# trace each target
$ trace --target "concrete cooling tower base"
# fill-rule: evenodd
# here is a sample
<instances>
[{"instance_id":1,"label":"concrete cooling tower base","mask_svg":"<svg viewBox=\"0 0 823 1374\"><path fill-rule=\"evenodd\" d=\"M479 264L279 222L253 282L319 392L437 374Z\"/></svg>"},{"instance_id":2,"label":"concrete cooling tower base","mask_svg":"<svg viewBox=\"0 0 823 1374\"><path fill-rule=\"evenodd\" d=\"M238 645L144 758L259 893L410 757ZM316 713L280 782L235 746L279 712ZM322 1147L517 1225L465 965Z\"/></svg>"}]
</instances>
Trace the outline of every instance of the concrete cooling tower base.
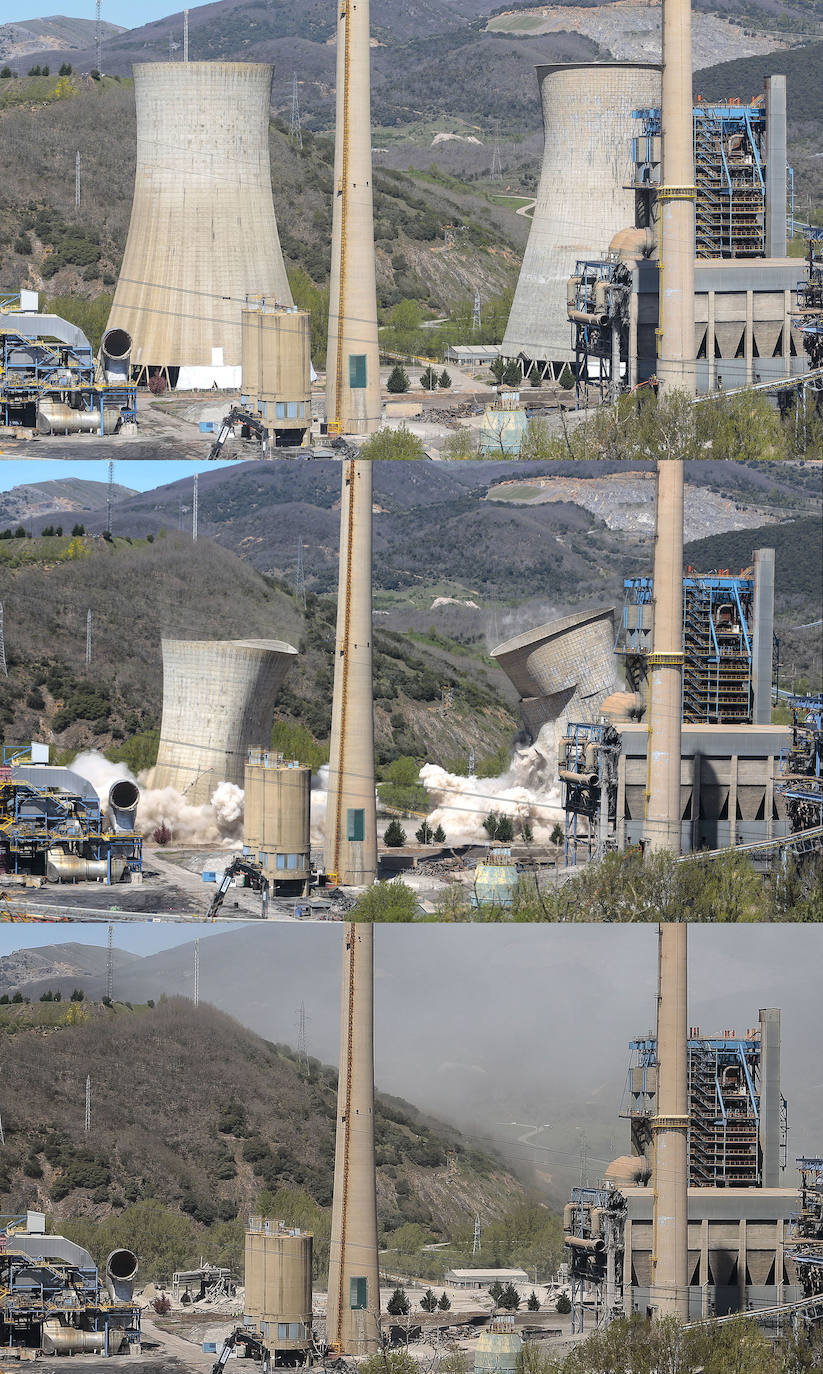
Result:
<instances>
[{"instance_id":1,"label":"concrete cooling tower base","mask_svg":"<svg viewBox=\"0 0 823 1374\"><path fill-rule=\"evenodd\" d=\"M216 787L225 780L242 788L248 752L253 748L269 748L276 697L286 673L298 651L287 643L274 640L188 641L162 640L164 684L161 736L152 782L155 789L172 787L192 805L208 804Z\"/></svg>"},{"instance_id":2,"label":"concrete cooling tower base","mask_svg":"<svg viewBox=\"0 0 823 1374\"><path fill-rule=\"evenodd\" d=\"M173 389L239 388L241 380L241 310L249 295L291 306L292 300L280 247L272 197L268 133L271 66L261 63L215 62L136 63L134 70L137 124L137 162L130 228L107 329L127 330L133 341L131 359L133 380L148 384L154 376Z\"/></svg>"},{"instance_id":3,"label":"concrete cooling tower base","mask_svg":"<svg viewBox=\"0 0 823 1374\"><path fill-rule=\"evenodd\" d=\"M545 142L541 176L529 238L501 350L501 357L519 360L527 371L533 364L541 376L557 377L565 365L576 361L567 313L567 281L574 273L577 260L603 258L615 233L636 224L632 158L633 110L660 105L662 72L656 64L617 63L588 65L567 64L537 67L542 104Z\"/></svg>"}]
</instances>

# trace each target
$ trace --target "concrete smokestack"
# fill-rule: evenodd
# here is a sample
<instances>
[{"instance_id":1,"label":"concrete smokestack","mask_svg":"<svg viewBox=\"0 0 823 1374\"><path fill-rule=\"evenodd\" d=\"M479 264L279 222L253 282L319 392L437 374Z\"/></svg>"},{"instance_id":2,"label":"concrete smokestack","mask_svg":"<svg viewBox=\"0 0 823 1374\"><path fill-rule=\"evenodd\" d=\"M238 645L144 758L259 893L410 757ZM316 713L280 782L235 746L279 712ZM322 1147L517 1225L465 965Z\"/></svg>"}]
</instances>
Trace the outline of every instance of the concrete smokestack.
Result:
<instances>
[{"instance_id":1,"label":"concrete smokestack","mask_svg":"<svg viewBox=\"0 0 823 1374\"><path fill-rule=\"evenodd\" d=\"M782 1099L780 1062L781 1050L781 1009L760 1009L759 1014L760 1038L760 1120L759 1125L762 1177L762 1187L767 1188L780 1188L780 1131Z\"/></svg>"},{"instance_id":2,"label":"concrete smokestack","mask_svg":"<svg viewBox=\"0 0 823 1374\"><path fill-rule=\"evenodd\" d=\"M661 394L680 389L693 399L696 388L694 302L695 216L691 19L691 0L663 0L662 159L662 183L658 192L660 248L658 370ZM672 451L658 464L656 536L654 560L654 642L650 662L650 708L649 789L645 836L650 846L680 853L680 792L682 693L682 597L684 468L681 453Z\"/></svg>"},{"instance_id":3,"label":"concrete smokestack","mask_svg":"<svg viewBox=\"0 0 823 1374\"><path fill-rule=\"evenodd\" d=\"M372 463L366 460L347 460L343 463L336 643L325 845L325 869L342 884L357 886L372 884L377 874L377 847L374 755L372 651Z\"/></svg>"},{"instance_id":4,"label":"concrete smokestack","mask_svg":"<svg viewBox=\"0 0 823 1374\"><path fill-rule=\"evenodd\" d=\"M659 927L658 1017L657 1022L658 1080L657 1113L651 1124L654 1132L652 1302L657 1317L674 1315L685 1321L688 1317L688 1129L689 1123L687 1017L687 924L670 922Z\"/></svg>"},{"instance_id":5,"label":"concrete smokestack","mask_svg":"<svg viewBox=\"0 0 823 1374\"><path fill-rule=\"evenodd\" d=\"M752 652L752 724L767 725L771 723L771 700L774 620L775 552L773 548L754 550L754 590Z\"/></svg>"},{"instance_id":6,"label":"concrete smokestack","mask_svg":"<svg viewBox=\"0 0 823 1374\"><path fill-rule=\"evenodd\" d=\"M373 925L348 923L344 928L342 994L334 1185L327 1312L327 1337L330 1344L346 1355L369 1355L381 1347L374 1139L373 1024Z\"/></svg>"},{"instance_id":7,"label":"concrete smokestack","mask_svg":"<svg viewBox=\"0 0 823 1374\"><path fill-rule=\"evenodd\" d=\"M370 99L370 35L369 0L340 0L337 23L336 114L334 188L326 397L328 421L336 432L368 434L380 428L381 412L374 245Z\"/></svg>"}]
</instances>

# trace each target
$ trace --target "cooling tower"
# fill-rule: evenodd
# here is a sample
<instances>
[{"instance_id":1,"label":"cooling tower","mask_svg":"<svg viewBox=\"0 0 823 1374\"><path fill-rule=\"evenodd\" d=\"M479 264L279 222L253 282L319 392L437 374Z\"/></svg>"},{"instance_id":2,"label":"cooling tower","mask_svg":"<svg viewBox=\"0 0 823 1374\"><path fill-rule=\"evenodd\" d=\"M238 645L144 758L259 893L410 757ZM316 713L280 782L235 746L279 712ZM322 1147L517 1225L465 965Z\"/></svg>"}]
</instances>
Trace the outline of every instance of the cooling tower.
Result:
<instances>
[{"instance_id":1,"label":"cooling tower","mask_svg":"<svg viewBox=\"0 0 823 1374\"><path fill-rule=\"evenodd\" d=\"M661 97L661 69L655 64L611 63L594 65L567 64L537 67L544 123L544 158L528 242L501 350L502 356L546 365L571 363L575 358L567 312L567 284L578 259L603 258L615 233L635 224L635 194L628 184L633 180L632 137L635 132L632 110L659 105Z\"/></svg>"},{"instance_id":2,"label":"cooling tower","mask_svg":"<svg viewBox=\"0 0 823 1374\"><path fill-rule=\"evenodd\" d=\"M520 694L522 715L535 739L546 722L596 721L603 701L617 686L614 647L613 608L601 608L594 611L570 616L544 625L513 638L491 652Z\"/></svg>"},{"instance_id":3,"label":"cooling tower","mask_svg":"<svg viewBox=\"0 0 823 1374\"><path fill-rule=\"evenodd\" d=\"M146 383L154 372L163 374L168 384L179 388L240 386L241 344L241 307L249 294L292 305L280 246L272 198L268 137L269 97L272 69L268 64L227 62L140 63L134 66L137 125L137 162L130 230L107 329L126 330L133 340L131 357L133 376Z\"/></svg>"},{"instance_id":4,"label":"cooling tower","mask_svg":"<svg viewBox=\"0 0 823 1374\"><path fill-rule=\"evenodd\" d=\"M245 763L250 749L268 747L277 693L297 651L289 644L274 640L192 641L163 639L163 707L160 744L153 779L154 788L173 787L195 806L208 802L219 783L227 780L243 788Z\"/></svg>"}]
</instances>

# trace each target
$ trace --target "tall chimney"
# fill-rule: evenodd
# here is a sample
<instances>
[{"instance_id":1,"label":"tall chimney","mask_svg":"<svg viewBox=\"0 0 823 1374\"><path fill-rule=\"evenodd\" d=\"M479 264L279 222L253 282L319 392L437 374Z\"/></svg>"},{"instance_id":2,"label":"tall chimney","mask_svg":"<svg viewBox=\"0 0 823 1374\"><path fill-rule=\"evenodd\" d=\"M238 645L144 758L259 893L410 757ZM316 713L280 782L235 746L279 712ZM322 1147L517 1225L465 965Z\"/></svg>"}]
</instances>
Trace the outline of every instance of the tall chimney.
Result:
<instances>
[{"instance_id":1,"label":"tall chimney","mask_svg":"<svg viewBox=\"0 0 823 1374\"><path fill-rule=\"evenodd\" d=\"M691 0L663 0L662 155L662 183L658 191L660 252L658 355L657 369L661 395L680 390L693 399L696 387L694 310L695 190L693 131ZM684 468L681 453L671 450L657 466L656 535L653 578L654 615L653 646L649 660L650 682L648 793L645 834L650 847L680 853L680 787L682 695L682 632L683 508Z\"/></svg>"},{"instance_id":2,"label":"tall chimney","mask_svg":"<svg viewBox=\"0 0 823 1374\"><path fill-rule=\"evenodd\" d=\"M327 1312L327 1340L340 1353L354 1356L371 1354L381 1347L374 1136L373 1027L373 925L366 923L348 923L344 928L341 1024L334 1182Z\"/></svg>"},{"instance_id":3,"label":"tall chimney","mask_svg":"<svg viewBox=\"0 0 823 1374\"><path fill-rule=\"evenodd\" d=\"M761 1157L762 1187L767 1188L778 1188L780 1184L780 1131L782 1102L780 1061L781 1053L781 1009L760 1009L759 1014L760 1040L760 1105L759 1138Z\"/></svg>"},{"instance_id":4,"label":"tall chimney","mask_svg":"<svg viewBox=\"0 0 823 1374\"><path fill-rule=\"evenodd\" d=\"M334 189L326 396L327 418L333 432L369 434L380 427L381 413L373 220L370 96L370 35L369 0L339 0L337 24L336 115Z\"/></svg>"},{"instance_id":5,"label":"tall chimney","mask_svg":"<svg viewBox=\"0 0 823 1374\"><path fill-rule=\"evenodd\" d=\"M688 1129L689 1123L687 1017L687 924L667 923L659 927L659 956L657 1042L658 1064L657 1113L651 1122L654 1135L653 1202L653 1243L651 1288L651 1303L657 1318L673 1314L685 1321L688 1317Z\"/></svg>"},{"instance_id":6,"label":"tall chimney","mask_svg":"<svg viewBox=\"0 0 823 1374\"><path fill-rule=\"evenodd\" d=\"M346 459L342 466L342 484L337 619L329 773L325 833L325 863L327 872L344 885L360 886L373 883L377 875L377 848L374 749L372 653L372 501L373 473L371 460Z\"/></svg>"}]
</instances>

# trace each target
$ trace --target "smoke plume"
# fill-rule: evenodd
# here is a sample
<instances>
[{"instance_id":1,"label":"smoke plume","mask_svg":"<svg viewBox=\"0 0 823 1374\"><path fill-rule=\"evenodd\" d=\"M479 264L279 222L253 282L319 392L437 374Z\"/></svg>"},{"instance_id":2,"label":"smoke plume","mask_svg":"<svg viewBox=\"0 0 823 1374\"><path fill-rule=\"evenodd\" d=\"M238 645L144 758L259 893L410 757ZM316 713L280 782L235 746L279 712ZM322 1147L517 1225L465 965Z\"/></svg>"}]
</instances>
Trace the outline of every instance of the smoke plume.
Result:
<instances>
[{"instance_id":1,"label":"smoke plume","mask_svg":"<svg viewBox=\"0 0 823 1374\"><path fill-rule=\"evenodd\" d=\"M554 724L543 726L535 744L515 749L508 771L496 778L467 777L451 774L438 765L426 764L420 770L420 779L431 795L434 809L428 820L432 826L442 825L448 839L456 844L486 839L482 824L490 810L530 824L536 842L547 842L554 826L563 817L556 771L557 749Z\"/></svg>"},{"instance_id":2,"label":"smoke plume","mask_svg":"<svg viewBox=\"0 0 823 1374\"><path fill-rule=\"evenodd\" d=\"M174 843L236 847L242 840L244 792L241 788L227 781L219 783L208 804L194 806L172 787L158 789L151 787L151 770L140 773L136 779L125 763L112 763L97 751L85 751L74 758L72 768L92 784L104 809L110 788L115 781L126 780L134 782L141 788L137 816L137 829L149 837L163 824L167 827Z\"/></svg>"}]
</instances>

